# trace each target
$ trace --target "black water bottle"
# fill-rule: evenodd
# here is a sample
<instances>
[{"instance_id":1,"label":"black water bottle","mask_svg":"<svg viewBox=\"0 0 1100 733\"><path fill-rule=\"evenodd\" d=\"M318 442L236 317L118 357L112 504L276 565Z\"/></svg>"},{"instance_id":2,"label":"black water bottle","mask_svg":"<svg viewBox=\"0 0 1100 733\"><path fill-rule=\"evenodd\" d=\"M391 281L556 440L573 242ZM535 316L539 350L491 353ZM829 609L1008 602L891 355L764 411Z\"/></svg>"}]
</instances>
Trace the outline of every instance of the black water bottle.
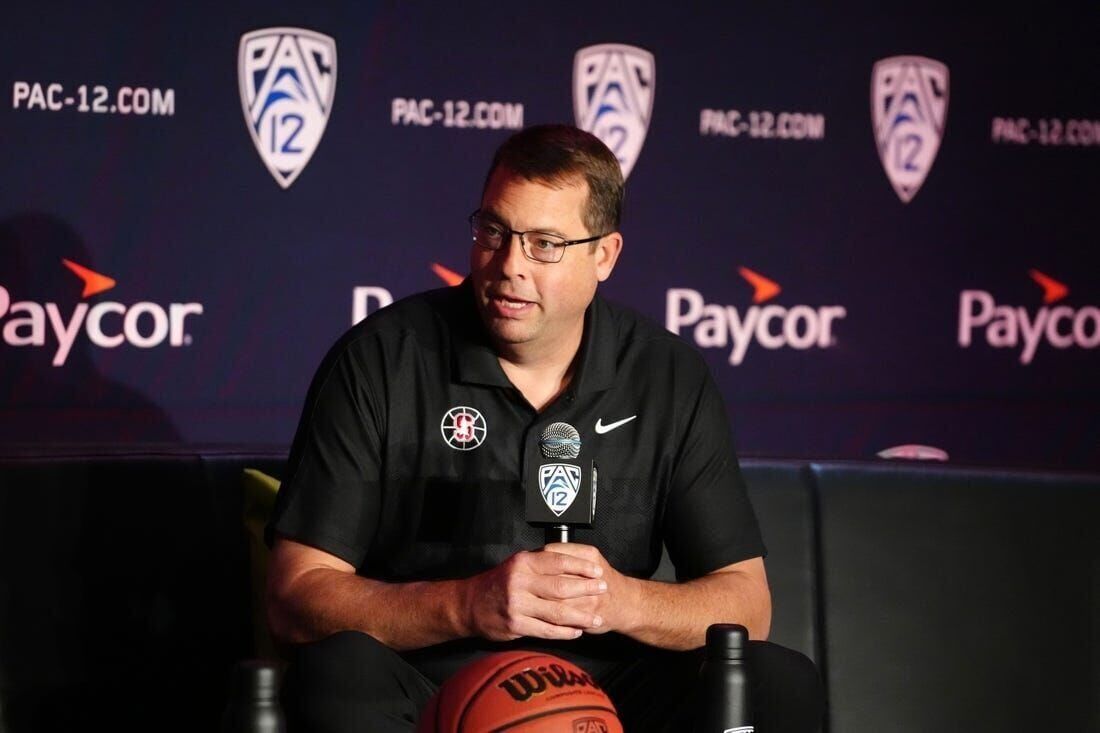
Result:
<instances>
[{"instance_id":1,"label":"black water bottle","mask_svg":"<svg viewBox=\"0 0 1100 733\"><path fill-rule=\"evenodd\" d=\"M285 733L286 727L283 711L279 702L280 668L276 663L266 660L253 659L240 662L234 666L230 678L229 701L222 715L221 733Z\"/></svg>"},{"instance_id":2,"label":"black water bottle","mask_svg":"<svg viewBox=\"0 0 1100 733\"><path fill-rule=\"evenodd\" d=\"M697 733L753 733L754 729L750 702L749 671L745 657L748 635L746 628L742 625L725 623L708 626L706 637L706 655L700 669L701 708L696 727Z\"/></svg>"}]
</instances>

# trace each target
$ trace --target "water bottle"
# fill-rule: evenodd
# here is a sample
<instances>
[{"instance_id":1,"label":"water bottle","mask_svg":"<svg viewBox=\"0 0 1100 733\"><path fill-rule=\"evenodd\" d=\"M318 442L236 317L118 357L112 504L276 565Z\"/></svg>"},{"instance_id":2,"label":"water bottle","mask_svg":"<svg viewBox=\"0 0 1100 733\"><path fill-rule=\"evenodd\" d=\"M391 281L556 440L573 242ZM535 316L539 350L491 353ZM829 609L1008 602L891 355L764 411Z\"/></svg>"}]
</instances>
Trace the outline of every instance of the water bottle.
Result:
<instances>
[{"instance_id":1,"label":"water bottle","mask_svg":"<svg viewBox=\"0 0 1100 733\"><path fill-rule=\"evenodd\" d=\"M696 726L697 733L753 733L754 729L750 700L749 670L745 658L748 635L746 628L742 625L721 623L708 626L706 637L706 655L700 669L701 709Z\"/></svg>"},{"instance_id":2,"label":"water bottle","mask_svg":"<svg viewBox=\"0 0 1100 733\"><path fill-rule=\"evenodd\" d=\"M286 727L284 715L279 700L280 670L277 663L266 660L255 659L238 662L232 670L230 681L229 700L223 714L221 728L221 733L285 733Z\"/></svg>"}]
</instances>

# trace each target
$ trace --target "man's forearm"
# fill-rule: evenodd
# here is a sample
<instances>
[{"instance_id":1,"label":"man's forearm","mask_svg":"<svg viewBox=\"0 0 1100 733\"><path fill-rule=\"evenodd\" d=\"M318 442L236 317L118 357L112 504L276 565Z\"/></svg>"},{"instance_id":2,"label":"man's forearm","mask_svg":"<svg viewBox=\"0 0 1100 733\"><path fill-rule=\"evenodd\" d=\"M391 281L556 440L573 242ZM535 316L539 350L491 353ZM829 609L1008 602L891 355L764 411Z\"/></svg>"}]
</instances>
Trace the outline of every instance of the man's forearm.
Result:
<instances>
[{"instance_id":1,"label":"man's forearm","mask_svg":"<svg viewBox=\"0 0 1100 733\"><path fill-rule=\"evenodd\" d=\"M706 628L714 623L740 623L748 629L750 638L758 640L766 639L770 629L771 612L770 593L764 581L740 571L714 573L685 583L668 583L656 581L629 579L631 601L628 622L622 631L628 636L656 647L679 650L691 649L704 645Z\"/></svg>"},{"instance_id":2,"label":"man's forearm","mask_svg":"<svg viewBox=\"0 0 1100 733\"><path fill-rule=\"evenodd\" d=\"M326 568L314 568L298 577L289 592L273 591L268 603L268 620L274 636L282 642L291 643L314 641L340 631L357 630L368 634L395 650L415 649L470 635L464 613L465 605L463 580L392 584Z\"/></svg>"}]
</instances>

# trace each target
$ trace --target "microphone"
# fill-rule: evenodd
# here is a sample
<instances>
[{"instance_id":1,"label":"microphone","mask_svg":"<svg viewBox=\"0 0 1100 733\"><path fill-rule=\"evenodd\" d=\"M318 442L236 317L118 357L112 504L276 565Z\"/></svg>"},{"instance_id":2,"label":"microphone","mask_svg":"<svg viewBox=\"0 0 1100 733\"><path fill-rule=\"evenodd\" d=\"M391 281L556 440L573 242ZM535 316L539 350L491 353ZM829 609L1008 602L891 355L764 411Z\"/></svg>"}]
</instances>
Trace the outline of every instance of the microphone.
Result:
<instances>
[{"instance_id":1,"label":"microphone","mask_svg":"<svg viewBox=\"0 0 1100 733\"><path fill-rule=\"evenodd\" d=\"M556 422L544 427L539 439L536 452L529 446L526 452L528 469L525 473L526 519L532 525L546 527L546 542L570 542L572 527L591 528L594 515L597 490L597 466L594 460L588 462L588 470L584 469L584 461L580 460L582 441L576 428L566 422Z\"/></svg>"},{"instance_id":2,"label":"microphone","mask_svg":"<svg viewBox=\"0 0 1100 733\"><path fill-rule=\"evenodd\" d=\"M543 430L539 443L540 449L543 455L548 458L566 458L573 459L578 458L582 444L579 433L572 425L562 422L557 422L549 425Z\"/></svg>"}]
</instances>

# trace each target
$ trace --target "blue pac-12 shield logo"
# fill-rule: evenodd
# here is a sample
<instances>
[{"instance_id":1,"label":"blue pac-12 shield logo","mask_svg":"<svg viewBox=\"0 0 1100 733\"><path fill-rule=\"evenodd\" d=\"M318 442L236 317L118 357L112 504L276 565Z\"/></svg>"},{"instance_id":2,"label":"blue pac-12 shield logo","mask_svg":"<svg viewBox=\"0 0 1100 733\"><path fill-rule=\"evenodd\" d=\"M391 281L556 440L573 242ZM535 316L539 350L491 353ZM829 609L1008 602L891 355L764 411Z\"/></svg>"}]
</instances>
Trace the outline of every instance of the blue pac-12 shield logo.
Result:
<instances>
[{"instance_id":1,"label":"blue pac-12 shield logo","mask_svg":"<svg viewBox=\"0 0 1100 733\"><path fill-rule=\"evenodd\" d=\"M628 176L640 154L650 122L655 92L655 60L653 54L641 48L622 44L601 44L580 49L575 56L573 81L575 118L577 126L595 135L607 145L620 161L624 178Z\"/></svg>"},{"instance_id":2,"label":"blue pac-12 shield logo","mask_svg":"<svg viewBox=\"0 0 1100 733\"><path fill-rule=\"evenodd\" d=\"M539 480L540 492L548 508L557 516L561 516L573 503L579 492L581 477L581 470L577 465L554 463L541 465L539 469Z\"/></svg>"},{"instance_id":3,"label":"blue pac-12 shield logo","mask_svg":"<svg viewBox=\"0 0 1100 733\"><path fill-rule=\"evenodd\" d=\"M872 121L880 158L886 173L902 203L908 203L921 187L936 157L945 128L948 100L949 75L947 66L939 61L919 56L898 56L880 60L873 65L871 85Z\"/></svg>"},{"instance_id":4,"label":"blue pac-12 shield logo","mask_svg":"<svg viewBox=\"0 0 1100 733\"><path fill-rule=\"evenodd\" d=\"M331 37L313 31L296 28L281 27L257 30L244 34L240 39L238 73L241 100L247 126L263 162L281 187L288 188L306 167L322 138L333 103L336 81L336 44Z\"/></svg>"}]
</instances>

